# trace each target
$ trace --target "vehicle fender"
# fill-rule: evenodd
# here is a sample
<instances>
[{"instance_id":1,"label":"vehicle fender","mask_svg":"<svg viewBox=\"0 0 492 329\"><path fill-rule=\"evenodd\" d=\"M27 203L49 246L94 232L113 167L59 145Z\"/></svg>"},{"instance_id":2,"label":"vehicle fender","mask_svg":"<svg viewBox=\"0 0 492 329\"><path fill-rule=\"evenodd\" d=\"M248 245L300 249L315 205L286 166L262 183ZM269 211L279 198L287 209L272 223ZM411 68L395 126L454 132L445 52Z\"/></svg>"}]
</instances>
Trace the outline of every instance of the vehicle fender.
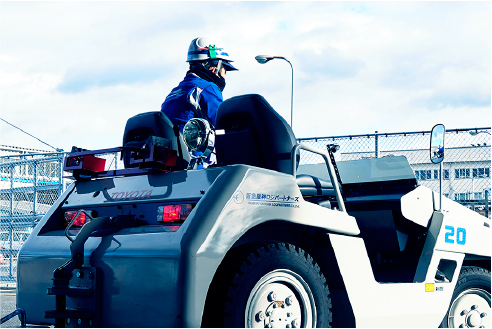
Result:
<instances>
[{"instance_id":1,"label":"vehicle fender","mask_svg":"<svg viewBox=\"0 0 492 329\"><path fill-rule=\"evenodd\" d=\"M460 205L449 205L443 209L443 223L438 236L435 249L440 250L480 256L491 257L491 240L490 219L480 215L475 212ZM443 201L443 206L447 204ZM450 203L454 201L448 200Z\"/></svg>"},{"instance_id":2,"label":"vehicle fender","mask_svg":"<svg viewBox=\"0 0 492 329\"><path fill-rule=\"evenodd\" d=\"M404 283L380 283L375 280L364 242L361 238L334 234L329 234L332 245L355 317L356 327L385 327L389 328L410 327L438 327L444 316L452 296L459 274L464 255L459 253L440 251L434 251L430 256L427 266L426 275L422 282ZM441 258L457 262L451 282L438 283L433 280Z\"/></svg>"},{"instance_id":3,"label":"vehicle fender","mask_svg":"<svg viewBox=\"0 0 492 329\"><path fill-rule=\"evenodd\" d=\"M183 236L181 249L184 257L184 323L184 327L199 327L209 286L224 256L241 236L253 227L272 220L283 221L321 228L341 234L354 235L360 234L354 217L350 216L346 213L326 208L304 201L293 176L269 170L242 165L234 165L226 168L217 178L195 208L192 218L188 218L182 228L186 230Z\"/></svg>"},{"instance_id":4,"label":"vehicle fender","mask_svg":"<svg viewBox=\"0 0 492 329\"><path fill-rule=\"evenodd\" d=\"M409 220L424 227L427 227L434 210L433 191L424 186L420 186L415 189L401 197L401 210L404 217Z\"/></svg>"},{"instance_id":5,"label":"vehicle fender","mask_svg":"<svg viewBox=\"0 0 492 329\"><path fill-rule=\"evenodd\" d=\"M440 250L482 256L491 256L490 219L485 217L470 209L446 197L442 197L442 226L438 231L438 235L436 238L435 250ZM423 186L419 186L414 190L401 197L401 209L404 217L424 227L429 227L429 222L439 205L439 194Z\"/></svg>"}]
</instances>

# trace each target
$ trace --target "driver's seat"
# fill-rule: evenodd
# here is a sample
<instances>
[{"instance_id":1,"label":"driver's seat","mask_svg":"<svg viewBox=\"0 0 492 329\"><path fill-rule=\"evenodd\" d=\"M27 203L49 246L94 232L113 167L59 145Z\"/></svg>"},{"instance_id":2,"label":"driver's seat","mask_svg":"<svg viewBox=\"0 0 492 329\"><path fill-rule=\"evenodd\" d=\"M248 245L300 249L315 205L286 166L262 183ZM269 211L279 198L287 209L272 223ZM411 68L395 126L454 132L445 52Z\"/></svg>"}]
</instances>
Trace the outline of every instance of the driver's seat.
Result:
<instances>
[{"instance_id":1,"label":"driver's seat","mask_svg":"<svg viewBox=\"0 0 492 329\"><path fill-rule=\"evenodd\" d=\"M217 164L220 166L236 164L245 164L273 170L293 175L292 166L291 151L296 143L296 139L290 126L270 105L261 95L255 94L232 97L221 104L217 112L216 129L225 131L225 135L216 135L216 146Z\"/></svg>"},{"instance_id":2,"label":"driver's seat","mask_svg":"<svg viewBox=\"0 0 492 329\"><path fill-rule=\"evenodd\" d=\"M185 169L190 160L190 155L180 133L179 139L179 143L174 133L173 126L174 126L168 117L162 111L153 111L138 114L128 119L125 128L123 139L123 145L125 146L142 147L150 136L155 136L165 138L171 141L173 150L178 150L181 146L181 153L183 156L183 162ZM130 151L123 151L124 168L138 167L138 164L130 165ZM177 163L180 163L179 158Z\"/></svg>"}]
</instances>

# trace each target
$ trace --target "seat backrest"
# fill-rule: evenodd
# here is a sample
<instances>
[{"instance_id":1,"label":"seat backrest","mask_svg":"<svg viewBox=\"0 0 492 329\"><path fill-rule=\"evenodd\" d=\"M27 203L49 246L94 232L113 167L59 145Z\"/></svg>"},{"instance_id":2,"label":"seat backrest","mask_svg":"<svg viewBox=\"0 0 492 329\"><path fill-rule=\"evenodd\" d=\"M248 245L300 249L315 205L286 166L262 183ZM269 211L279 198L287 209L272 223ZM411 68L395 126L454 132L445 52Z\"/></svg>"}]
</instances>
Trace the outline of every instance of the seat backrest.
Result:
<instances>
[{"instance_id":1,"label":"seat backrest","mask_svg":"<svg viewBox=\"0 0 492 329\"><path fill-rule=\"evenodd\" d=\"M142 146L149 137L152 136L162 137L171 140L173 149L178 151L178 145L176 137L173 130L173 125L169 118L161 111L152 111L138 114L128 119L125 128L123 139L123 146L133 146L138 147ZM180 143L184 161L185 159L185 167L190 162L190 156L188 150L180 134ZM130 168L129 160L130 151L125 151L123 156L125 168ZM180 163L179 156L179 150L178 153L178 163Z\"/></svg>"},{"instance_id":2,"label":"seat backrest","mask_svg":"<svg viewBox=\"0 0 492 329\"><path fill-rule=\"evenodd\" d=\"M244 164L256 166L285 173L292 174L291 150L297 142L290 126L270 105L262 96L255 94L232 97L221 104L217 112L216 129L225 129L225 135L216 135L216 152L218 165Z\"/></svg>"}]
</instances>

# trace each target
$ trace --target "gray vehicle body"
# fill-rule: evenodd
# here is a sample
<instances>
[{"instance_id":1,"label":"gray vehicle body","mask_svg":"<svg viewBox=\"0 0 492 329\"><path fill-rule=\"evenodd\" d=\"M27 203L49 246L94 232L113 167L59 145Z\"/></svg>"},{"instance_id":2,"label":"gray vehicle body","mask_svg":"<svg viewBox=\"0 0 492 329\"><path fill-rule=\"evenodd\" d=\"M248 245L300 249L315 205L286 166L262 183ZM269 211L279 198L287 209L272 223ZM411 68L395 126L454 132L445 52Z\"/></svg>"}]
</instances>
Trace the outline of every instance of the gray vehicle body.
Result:
<instances>
[{"instance_id":1,"label":"gray vehicle body","mask_svg":"<svg viewBox=\"0 0 492 329\"><path fill-rule=\"evenodd\" d=\"M26 311L28 324L54 324L53 320L44 318L44 312L55 308L55 297L46 295L55 269L71 259L70 242L65 236L60 221L65 210L94 210L101 216L132 215L141 220L141 225L122 229L108 235L89 237L85 245L84 266L98 269L97 302L101 327L201 327L210 285L225 255L236 247L246 243L275 241L289 243L306 250L319 265L327 280L333 302L333 326L353 326L438 326L446 312L462 264L490 264L490 229L489 220L449 200L443 206L444 212L436 211L434 193L416 185L412 170L403 156L338 163L344 189L354 192L346 196L347 213L334 208L336 201L332 199L331 206L313 199L307 188L300 180L306 174L329 179L327 164L300 166L294 175L249 165L235 164L196 170L183 170L166 173L146 173L77 181L67 189L35 228L19 252L17 305ZM190 215L176 232L156 222L156 208L162 204L197 203ZM468 245L451 245L444 243L443 227L447 221L457 221L468 231ZM413 262L386 267L372 262L386 258L400 259L412 239L416 240ZM448 274L449 280L437 283L434 278L443 258L456 264ZM424 291L426 282L443 288L430 293ZM67 306L79 306L77 298L68 298ZM430 305L424 309L418 305Z\"/></svg>"},{"instance_id":2,"label":"gray vehicle body","mask_svg":"<svg viewBox=\"0 0 492 329\"><path fill-rule=\"evenodd\" d=\"M248 230L270 221L283 221L353 235L359 234L356 223L350 216L305 202L292 176L263 169L242 165L237 165L224 168L170 173L163 175L146 175L114 178L79 183L72 185L37 226L23 247L19 257L18 305L27 311L29 323L45 323L44 310L54 309L55 297L44 295L53 275L53 270L70 259L70 243L61 230L41 232L57 210L64 207L102 210L100 206L117 208L122 213L146 214L149 202L164 203L186 201L199 201L192 213L177 232L165 232L160 225L125 229L109 237L90 237L85 246L86 262L92 266L103 269L102 303L103 327L136 327L142 325L141 318L149 327L199 327L201 322L201 315L210 283L222 259L228 251ZM259 191L263 194L289 196L298 201L289 203L281 201L269 202L267 206L249 204L246 193L259 193L254 191ZM152 196L142 200L114 200L109 197L114 193L152 189ZM105 187L109 187L106 194L92 195ZM323 216L323 212L333 212L332 216ZM258 186L257 180L266 183Z\"/></svg>"}]
</instances>

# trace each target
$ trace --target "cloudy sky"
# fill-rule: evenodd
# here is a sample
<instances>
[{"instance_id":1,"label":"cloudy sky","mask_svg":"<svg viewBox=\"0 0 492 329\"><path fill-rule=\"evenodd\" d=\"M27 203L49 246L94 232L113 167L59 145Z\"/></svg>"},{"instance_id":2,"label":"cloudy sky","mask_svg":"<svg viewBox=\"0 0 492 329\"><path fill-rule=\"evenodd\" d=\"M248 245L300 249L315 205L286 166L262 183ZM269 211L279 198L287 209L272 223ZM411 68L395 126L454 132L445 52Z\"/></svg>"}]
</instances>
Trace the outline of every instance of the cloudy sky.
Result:
<instances>
[{"instance_id":1,"label":"cloudy sky","mask_svg":"<svg viewBox=\"0 0 492 329\"><path fill-rule=\"evenodd\" d=\"M120 146L126 119L138 113L157 110L170 90L179 83L187 70L186 55L190 41L199 35L213 34L223 39L238 71L227 74L224 98L251 93L262 94L289 123L290 115L291 68L286 61L275 60L263 65L254 61L255 54L283 55L292 62L294 69L294 131L297 137L313 137L373 133L430 130L435 123L444 123L448 129L491 126L491 2L485 2L239 2L5 2L0 3L0 117L57 148L68 150L74 145L89 149ZM48 146L10 126L0 119L0 144L50 150Z\"/></svg>"}]
</instances>

